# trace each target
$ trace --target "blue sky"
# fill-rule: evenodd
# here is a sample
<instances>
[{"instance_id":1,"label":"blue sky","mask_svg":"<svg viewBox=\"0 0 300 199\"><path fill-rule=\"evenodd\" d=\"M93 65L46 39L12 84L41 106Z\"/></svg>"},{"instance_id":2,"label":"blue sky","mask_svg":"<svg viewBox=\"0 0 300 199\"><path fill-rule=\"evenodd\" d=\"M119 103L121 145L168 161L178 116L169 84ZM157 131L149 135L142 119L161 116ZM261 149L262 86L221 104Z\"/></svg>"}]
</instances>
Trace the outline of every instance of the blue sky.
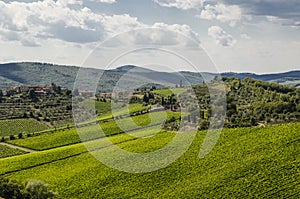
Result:
<instances>
[{"instance_id":1,"label":"blue sky","mask_svg":"<svg viewBox=\"0 0 300 199\"><path fill-rule=\"evenodd\" d=\"M182 34L197 41L217 67L220 72L227 71L266 73L272 73L299 69L300 45L300 0L294 0L194 0L92 0L80 1L76 0L16 1L0 1L0 62L37 61L70 65L87 66L96 65L105 69L104 63L100 61L88 63L87 58L103 41L111 40L111 44L116 42L115 36L121 34L127 45L155 45L159 44L162 48L175 49L189 58L197 54L193 51L188 55L189 50L183 37L179 37L172 33ZM117 64L135 64L150 63L153 56L153 51L148 55L139 56L140 60L135 60L136 56L128 57ZM174 64L171 62L165 63L166 58L161 56L156 59L156 64ZM146 28L154 28L167 31L141 31ZM123 52L114 44L114 54ZM202 71L212 71L207 64L207 68L203 65ZM136 30L134 37L125 32ZM183 66L178 66L175 70L188 70Z\"/></svg>"}]
</instances>

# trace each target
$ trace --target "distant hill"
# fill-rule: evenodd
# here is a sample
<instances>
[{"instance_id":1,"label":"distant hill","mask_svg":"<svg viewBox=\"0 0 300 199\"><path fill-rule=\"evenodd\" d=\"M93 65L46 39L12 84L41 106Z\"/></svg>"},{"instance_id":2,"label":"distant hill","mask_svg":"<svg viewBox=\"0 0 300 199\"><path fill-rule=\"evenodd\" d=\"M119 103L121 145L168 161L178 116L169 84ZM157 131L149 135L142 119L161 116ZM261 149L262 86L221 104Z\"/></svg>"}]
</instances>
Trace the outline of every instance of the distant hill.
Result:
<instances>
[{"instance_id":1,"label":"distant hill","mask_svg":"<svg viewBox=\"0 0 300 199\"><path fill-rule=\"evenodd\" d=\"M14 86L23 84L44 85L50 85L52 82L72 90L79 67L58 65L44 63L24 62L21 63L14 63L0 64L0 89L4 89L10 86ZM127 86L141 84L148 84L152 82L156 85L161 84L165 86L174 86L179 85L181 79L183 85L190 84L197 84L202 83L204 78L208 81L212 80L217 75L212 73L202 73L203 78L198 74L193 72L184 72L172 73L155 71L131 65L123 66L116 69L105 71L99 83L98 90L105 92L111 91L120 79L122 77L128 84L121 86ZM299 87L300 85L300 71L292 71L284 73L259 75L250 73L223 73L220 75L230 77L232 76L241 79L248 77L255 79L276 83ZM97 72L101 70L95 69L87 69ZM87 77L87 82L91 81L89 77Z\"/></svg>"},{"instance_id":2,"label":"distant hill","mask_svg":"<svg viewBox=\"0 0 300 199\"><path fill-rule=\"evenodd\" d=\"M72 88L78 69L78 67L70 66L66 66L56 65L41 63L10 63L6 64L0 64L0 88L3 89L9 86L21 85L22 84L44 85L48 85L54 82L58 85L62 85L67 88Z\"/></svg>"},{"instance_id":3,"label":"distant hill","mask_svg":"<svg viewBox=\"0 0 300 199\"><path fill-rule=\"evenodd\" d=\"M291 71L287 72L274 74L264 74L260 75L251 73L222 73L222 76L233 77L235 77L239 79L243 79L247 77L268 82L287 85L291 86L300 87L300 71Z\"/></svg>"}]
</instances>

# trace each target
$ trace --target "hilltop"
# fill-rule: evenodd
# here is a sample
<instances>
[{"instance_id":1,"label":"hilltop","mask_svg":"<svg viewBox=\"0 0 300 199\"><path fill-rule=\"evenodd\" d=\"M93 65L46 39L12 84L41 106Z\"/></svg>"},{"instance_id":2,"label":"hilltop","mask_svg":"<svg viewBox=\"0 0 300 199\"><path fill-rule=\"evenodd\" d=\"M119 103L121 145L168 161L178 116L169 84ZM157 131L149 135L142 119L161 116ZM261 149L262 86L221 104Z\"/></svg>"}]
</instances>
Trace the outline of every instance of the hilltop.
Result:
<instances>
[{"instance_id":1,"label":"hilltop","mask_svg":"<svg viewBox=\"0 0 300 199\"><path fill-rule=\"evenodd\" d=\"M27 62L22 62L18 63L12 63L0 64L0 89L4 89L10 86L16 86L25 84L40 85L49 85L53 82L66 88L72 90L79 68L76 66L67 66L43 63ZM128 72L125 77L133 83L131 84L146 83L155 81L168 87L174 87L179 84L180 80L185 79L192 84L199 84L203 82L203 80L198 73L183 71L176 73L160 72L143 68L136 66L129 65L127 66L122 66L116 69L105 71L99 84L99 90L105 92L109 92L122 76L124 73ZM248 77L259 80L293 86L300 87L300 71L291 71L284 73L259 75L251 73L222 73L221 76L234 77L241 79ZM209 81L213 79L217 74L203 72L201 74ZM89 69L96 72L103 72L100 69ZM187 82L183 82L183 84L187 84Z\"/></svg>"}]
</instances>

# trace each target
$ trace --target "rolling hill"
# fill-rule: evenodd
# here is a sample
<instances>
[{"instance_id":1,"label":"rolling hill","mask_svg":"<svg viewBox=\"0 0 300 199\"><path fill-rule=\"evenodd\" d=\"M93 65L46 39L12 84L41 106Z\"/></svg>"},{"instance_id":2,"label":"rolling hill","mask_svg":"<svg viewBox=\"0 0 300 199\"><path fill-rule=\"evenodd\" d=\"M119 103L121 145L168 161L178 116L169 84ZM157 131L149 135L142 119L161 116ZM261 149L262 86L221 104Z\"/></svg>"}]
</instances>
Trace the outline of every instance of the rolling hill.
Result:
<instances>
[{"instance_id":1,"label":"rolling hill","mask_svg":"<svg viewBox=\"0 0 300 199\"><path fill-rule=\"evenodd\" d=\"M0 159L0 176L24 183L31 179L41 180L50 185L51 189L58 193L59 198L299 198L299 168L300 164L299 147L299 123L297 124L279 125L264 127L241 128L224 130L217 144L209 155L202 159L198 158L200 147L205 136L206 131L200 131L188 151L181 157L166 168L148 173L135 174L122 172L106 166L97 160L91 154L87 152L82 143L32 153L8 158ZM165 132L145 139L129 140L121 134L113 137L120 148L126 150L140 153L150 152L161 148L173 138L173 133ZM96 148L94 154L111 156L112 148L102 143L100 139L93 142Z\"/></svg>"},{"instance_id":2,"label":"rolling hill","mask_svg":"<svg viewBox=\"0 0 300 199\"><path fill-rule=\"evenodd\" d=\"M10 86L14 86L23 84L42 85L48 85L54 82L58 85L61 85L69 89L72 89L79 69L79 67L58 65L43 63L23 62L21 63L12 63L0 64L0 89L4 89ZM203 82L203 78L197 73L184 71L176 73L160 72L142 68L135 66L123 66L116 69L105 71L102 76L98 90L105 92L110 92L115 84L119 81L121 77L126 79L127 82L131 82L133 85L142 84L154 83L166 86L175 86L180 84L180 80L183 80L183 85L187 85L189 81L192 84L198 84ZM300 85L300 71L291 71L285 73L260 75L249 73L222 73L221 76L233 77L231 76L241 79L248 77L259 80L299 87ZM217 74L203 72L202 74L206 80L211 81ZM86 69L98 73L103 71L96 69ZM88 82L91 78L87 78Z\"/></svg>"}]
</instances>

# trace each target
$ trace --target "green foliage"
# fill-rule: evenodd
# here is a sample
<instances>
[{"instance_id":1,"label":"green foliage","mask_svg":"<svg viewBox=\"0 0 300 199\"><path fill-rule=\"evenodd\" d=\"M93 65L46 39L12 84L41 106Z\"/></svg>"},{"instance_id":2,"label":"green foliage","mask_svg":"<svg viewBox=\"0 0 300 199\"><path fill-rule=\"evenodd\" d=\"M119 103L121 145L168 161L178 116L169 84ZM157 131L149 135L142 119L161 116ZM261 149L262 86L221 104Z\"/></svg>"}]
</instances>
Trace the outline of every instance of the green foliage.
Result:
<instances>
[{"instance_id":1,"label":"green foliage","mask_svg":"<svg viewBox=\"0 0 300 199\"><path fill-rule=\"evenodd\" d=\"M24 187L16 182L17 181L7 179L5 178L0 178L0 197L2 197L6 199L22 199L24 198L23 191Z\"/></svg>"},{"instance_id":2,"label":"green foliage","mask_svg":"<svg viewBox=\"0 0 300 199\"><path fill-rule=\"evenodd\" d=\"M238 127L247 127L259 125L294 122L300 121L300 118L297 113L297 106L300 101L299 89L292 87L274 84L247 78L243 80L239 80L234 78L229 78L223 77L227 98L226 116L225 127L231 128ZM199 101L200 110L204 112L206 117L203 118L196 116L202 120L200 124L200 129L204 129L209 127L209 120L211 105L210 97L208 89L206 85L196 85L194 89ZM193 106L190 110L194 108Z\"/></svg>"},{"instance_id":3,"label":"green foliage","mask_svg":"<svg viewBox=\"0 0 300 199\"><path fill-rule=\"evenodd\" d=\"M166 97L171 95L174 94L176 95L184 93L186 90L186 88L172 88L168 89L164 89L152 91L156 94L162 95L162 96Z\"/></svg>"},{"instance_id":4,"label":"green foliage","mask_svg":"<svg viewBox=\"0 0 300 199\"><path fill-rule=\"evenodd\" d=\"M20 184L13 180L11 180L4 178L0 178L0 197L3 197L7 199L46 199L55 198L57 194L49 189L48 185L40 181L32 180L27 182L26 187L21 184Z\"/></svg>"},{"instance_id":5,"label":"green foliage","mask_svg":"<svg viewBox=\"0 0 300 199\"><path fill-rule=\"evenodd\" d=\"M0 158L2 158L18 155L25 154L26 152L16 149L6 146L0 144Z\"/></svg>"},{"instance_id":6,"label":"green foliage","mask_svg":"<svg viewBox=\"0 0 300 199\"><path fill-rule=\"evenodd\" d=\"M47 127L43 124L33 119L14 119L12 120L0 120L0 136L6 136L11 134L16 135L21 132L26 132L30 133L45 130Z\"/></svg>"},{"instance_id":7,"label":"green foliage","mask_svg":"<svg viewBox=\"0 0 300 199\"><path fill-rule=\"evenodd\" d=\"M114 103L112 104L108 103L110 108L112 105L113 109L113 113L111 113L111 111L105 114L99 116L98 119L98 120L102 120L109 119L114 117L117 118L120 116L129 115L127 114L134 115L135 113L139 113L148 111L151 107L149 106L144 106L141 104L124 104L124 106L120 103Z\"/></svg>"},{"instance_id":8,"label":"green foliage","mask_svg":"<svg viewBox=\"0 0 300 199\"><path fill-rule=\"evenodd\" d=\"M0 107L1 120L13 119L28 118L34 119L38 121L43 121L46 123L53 125L58 125L62 120L64 124L71 121L72 115L72 103L70 95L63 94L56 90L52 91L46 95L40 95L36 94L34 90L30 89L29 91L21 93L16 94L11 97L6 96L1 100ZM57 90L60 88L58 85Z\"/></svg>"},{"instance_id":9,"label":"green foliage","mask_svg":"<svg viewBox=\"0 0 300 199\"><path fill-rule=\"evenodd\" d=\"M15 140L15 136L14 135L10 135L9 138L11 140Z\"/></svg>"},{"instance_id":10,"label":"green foliage","mask_svg":"<svg viewBox=\"0 0 300 199\"><path fill-rule=\"evenodd\" d=\"M107 122L99 123L100 127L97 125L92 125L83 127L78 131L73 128L73 129L55 132L56 133L43 134L39 136L29 137L25 139L20 139L8 141L9 143L28 148L36 150L44 150L77 143L81 142L82 138L84 141L96 139L103 137L99 133L101 127L102 131L108 136L110 136L124 133L125 132L138 131L141 129L148 128L154 126L158 126L163 124L164 120L173 117L178 120L182 114L178 113L167 112L165 115L160 112L154 112L150 114L153 120L150 120L149 114L145 114L131 117L124 118L116 121L114 120Z\"/></svg>"},{"instance_id":11,"label":"green foliage","mask_svg":"<svg viewBox=\"0 0 300 199\"><path fill-rule=\"evenodd\" d=\"M28 182L27 182L24 193L24 198L33 199L46 199L55 198L57 194L51 190L49 188L48 184L44 184L42 181L32 180Z\"/></svg>"},{"instance_id":12,"label":"green foliage","mask_svg":"<svg viewBox=\"0 0 300 199\"><path fill-rule=\"evenodd\" d=\"M26 155L12 157L4 159L0 159L0 174L4 174L23 170L28 169L28 168L53 162L77 155L86 152L86 149L83 144L73 144L75 145L57 148L45 151L38 152L25 154Z\"/></svg>"},{"instance_id":13,"label":"green foliage","mask_svg":"<svg viewBox=\"0 0 300 199\"><path fill-rule=\"evenodd\" d=\"M299 196L299 177L298 172L300 164L299 147L299 132L300 124L294 124L247 128L229 129L224 130L217 144L209 155L199 160L199 150L207 131L199 132L192 145L186 153L171 165L163 169L151 173L135 174L121 172L105 166L88 153L83 153L77 156L57 160L47 164L36 164L30 168L30 161L25 159L21 156L0 160L0 166L1 172L9 170L5 165L23 163L28 165L6 176L24 183L30 178L39 179L50 184L53 189L59 193L58 197L63 198L188 198L285 198ZM162 147L172 139L175 134L166 132L146 140L142 139L123 143L119 145L123 149L136 152L149 152ZM35 160L42 162L48 157L45 151L23 156L40 156ZM60 155L59 149L53 149L56 155ZM111 149L104 147L108 154ZM68 146L70 152L72 146Z\"/></svg>"},{"instance_id":14,"label":"green foliage","mask_svg":"<svg viewBox=\"0 0 300 199\"><path fill-rule=\"evenodd\" d=\"M40 166L52 163L72 157L78 156L84 154L88 152L84 144L83 143L73 144L74 145L65 146L48 150L35 152L36 153L31 153L20 156L12 157L5 159L0 159L0 175L11 173L28 169L34 167ZM94 150L101 149L109 146L108 142L103 138L102 139L94 140L84 143L89 146L89 149ZM117 135L109 138L112 143L116 144L132 140L136 139L135 138L126 134ZM148 131L139 132L135 132L134 135L141 137L153 134L157 132L157 129L152 129Z\"/></svg>"},{"instance_id":15,"label":"green foliage","mask_svg":"<svg viewBox=\"0 0 300 199\"><path fill-rule=\"evenodd\" d=\"M80 141L79 137L76 131L76 129L73 129L69 130L48 134L44 134L39 136L30 137L25 139L19 139L8 141L9 143L20 146L36 150L43 150L57 147L76 143L79 143Z\"/></svg>"}]
</instances>

